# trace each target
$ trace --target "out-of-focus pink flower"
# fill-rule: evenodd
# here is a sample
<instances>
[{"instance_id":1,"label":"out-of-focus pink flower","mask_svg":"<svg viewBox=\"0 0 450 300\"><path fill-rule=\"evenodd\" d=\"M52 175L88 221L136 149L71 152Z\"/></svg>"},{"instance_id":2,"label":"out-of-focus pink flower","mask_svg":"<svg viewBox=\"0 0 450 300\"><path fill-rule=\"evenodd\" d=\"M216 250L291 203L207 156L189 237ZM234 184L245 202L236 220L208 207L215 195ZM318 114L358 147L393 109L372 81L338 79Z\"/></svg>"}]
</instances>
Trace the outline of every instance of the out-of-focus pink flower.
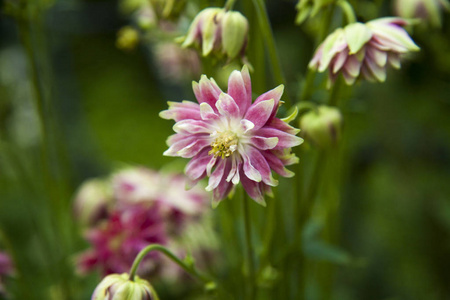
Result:
<instances>
[{"instance_id":1,"label":"out-of-focus pink flower","mask_svg":"<svg viewBox=\"0 0 450 300\"><path fill-rule=\"evenodd\" d=\"M329 75L329 85L334 82L339 74L343 75L345 82L349 85L353 84L357 78L363 77L370 81L374 81L384 82L386 78L386 69L389 64L397 69L400 68L400 59L402 55L411 51L418 51L419 47L413 41L402 27L409 23L401 18L381 18L369 22L365 24L361 23L353 23L343 28L339 28L329 35L319 47L309 65L310 68L323 72L328 69Z\"/></svg>"},{"instance_id":2,"label":"out-of-focus pink flower","mask_svg":"<svg viewBox=\"0 0 450 300\"><path fill-rule=\"evenodd\" d=\"M185 170L189 178L195 183L209 175L209 183L205 190L213 191L213 204L216 205L230 193L234 186L241 182L244 188L251 198L264 205L264 194L271 191L271 186L276 186L277 182L272 176L272 170L283 176L288 177L294 174L284 167L299 161L294 154L289 153L291 148L302 143L302 139L296 136L298 130L292 127L285 122L275 117L283 91L282 85L261 95L252 103L251 83L248 70L245 65L241 72L233 71L229 78L227 94L222 91L213 79L209 79L203 75L199 83L194 82L193 88L198 104L190 101L176 102L169 102L169 109L159 113L162 118L175 120L174 130L176 134L172 135L167 141L169 149L163 154L169 156L178 156L191 159Z\"/></svg>"},{"instance_id":3,"label":"out-of-focus pink flower","mask_svg":"<svg viewBox=\"0 0 450 300\"><path fill-rule=\"evenodd\" d=\"M158 66L159 72L164 79L168 79L177 82L182 82L187 79L197 78L200 74L201 65L200 60L196 52L191 49L184 49L175 43L165 42L161 42L156 44L154 48L155 62Z\"/></svg>"},{"instance_id":4,"label":"out-of-focus pink flower","mask_svg":"<svg viewBox=\"0 0 450 300\"><path fill-rule=\"evenodd\" d=\"M447 0L395 0L394 3L394 8L397 15L403 18L419 18L425 20L435 27L440 27L442 22L442 12L444 9L448 11L450 10L450 2Z\"/></svg>"},{"instance_id":5,"label":"out-of-focus pink flower","mask_svg":"<svg viewBox=\"0 0 450 300\"><path fill-rule=\"evenodd\" d=\"M74 202L74 213L77 220L84 226L90 226L95 225L98 221L107 217L108 212L108 208L112 203L113 200L110 186L103 180L97 179L93 179L85 182L80 186L76 194Z\"/></svg>"},{"instance_id":6,"label":"out-of-focus pink flower","mask_svg":"<svg viewBox=\"0 0 450 300\"><path fill-rule=\"evenodd\" d=\"M204 210L208 195L200 188L194 188L186 191L187 179L184 175L178 174L168 174L160 173L144 168L129 168L121 171L113 175L112 180L114 195L120 206L136 203L158 204L162 217L169 218L168 222L173 222L179 225L182 220L200 215Z\"/></svg>"},{"instance_id":7,"label":"out-of-focus pink flower","mask_svg":"<svg viewBox=\"0 0 450 300\"><path fill-rule=\"evenodd\" d=\"M4 294L5 292L5 288L2 283L4 279L4 277L12 275L14 271L14 266L12 261L9 255L4 252L0 252L0 295Z\"/></svg>"},{"instance_id":8,"label":"out-of-focus pink flower","mask_svg":"<svg viewBox=\"0 0 450 300\"><path fill-rule=\"evenodd\" d=\"M128 272L135 258L140 251L150 244L154 243L165 244L167 239L164 225L157 206L150 207L143 205L129 206L123 210L117 210L112 212L108 219L95 228L89 230L86 237L91 244L92 248L81 254L78 260L78 267L80 272L83 273L96 269L100 270L104 275L115 273ZM145 257L140 267L139 274L149 274L158 267L156 257L158 253L152 253Z\"/></svg>"}]
</instances>

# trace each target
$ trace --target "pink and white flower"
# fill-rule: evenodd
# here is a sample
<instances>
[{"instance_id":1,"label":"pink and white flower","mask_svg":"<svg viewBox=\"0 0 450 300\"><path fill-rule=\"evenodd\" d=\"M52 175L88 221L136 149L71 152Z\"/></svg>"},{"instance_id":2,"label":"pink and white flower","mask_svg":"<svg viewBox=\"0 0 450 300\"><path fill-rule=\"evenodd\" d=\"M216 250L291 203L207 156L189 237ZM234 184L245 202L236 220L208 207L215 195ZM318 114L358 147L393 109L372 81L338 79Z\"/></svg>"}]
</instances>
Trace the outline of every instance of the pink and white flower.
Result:
<instances>
[{"instance_id":1,"label":"pink and white flower","mask_svg":"<svg viewBox=\"0 0 450 300\"><path fill-rule=\"evenodd\" d=\"M272 170L285 177L294 176L285 166L298 162L298 158L290 152L291 147L299 145L304 141L296 135L299 131L275 116L278 109L283 91L282 85L263 94L252 103L252 94L250 77L248 69L245 65L241 72L233 71L229 78L227 93L223 92L212 78L208 79L204 74L198 83L193 82L193 89L198 102L184 101L180 103L176 102L169 102L169 109L161 112L160 116L165 119L173 119L176 123L173 128L176 133L168 138L167 142L169 149L163 153L167 156L178 156L192 159L187 165L185 171L194 184L208 175L209 181L206 190L213 191L213 205L216 205L230 193L234 186L241 182L248 195L257 202L264 205L264 194L271 191L271 186L275 186L279 183L272 176Z\"/></svg>"},{"instance_id":2,"label":"pink and white flower","mask_svg":"<svg viewBox=\"0 0 450 300\"><path fill-rule=\"evenodd\" d=\"M377 81L384 82L386 78L386 68L389 65L399 70L400 66L400 60L401 56L411 51L418 51L419 47L413 41L402 27L409 23L402 18L381 18L369 22L365 24L359 22L350 24L343 28L339 28L329 35L319 47L309 65L310 68L323 72L328 69L329 75L329 85L335 81L339 74L343 75L345 82L349 85L353 84L358 78L363 77L368 80L373 82Z\"/></svg>"},{"instance_id":3,"label":"pink and white flower","mask_svg":"<svg viewBox=\"0 0 450 300\"><path fill-rule=\"evenodd\" d=\"M127 272L139 252L148 245L154 243L165 244L167 239L164 224L159 213L158 207L147 207L143 205L135 205L135 206L120 210L113 211L107 220L87 232L86 237L91 244L92 248L81 254L78 259L78 268L81 274L97 269L101 271L103 275ZM147 256L140 267L140 274L147 274L156 270L157 266L155 257L156 252Z\"/></svg>"}]
</instances>

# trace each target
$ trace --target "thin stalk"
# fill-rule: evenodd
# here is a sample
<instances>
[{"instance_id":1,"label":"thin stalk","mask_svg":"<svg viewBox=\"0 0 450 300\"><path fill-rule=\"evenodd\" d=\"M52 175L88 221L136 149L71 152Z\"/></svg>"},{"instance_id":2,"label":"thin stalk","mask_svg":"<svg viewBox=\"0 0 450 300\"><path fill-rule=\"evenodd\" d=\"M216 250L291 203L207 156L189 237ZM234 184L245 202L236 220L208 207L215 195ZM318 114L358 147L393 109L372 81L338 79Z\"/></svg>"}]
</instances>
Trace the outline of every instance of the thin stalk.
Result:
<instances>
[{"instance_id":1,"label":"thin stalk","mask_svg":"<svg viewBox=\"0 0 450 300\"><path fill-rule=\"evenodd\" d=\"M245 229L245 236L246 252L246 256L248 271L249 300L253 300L255 296L255 267L253 257L253 247L251 239L251 230L250 211L249 204L250 200L246 193L242 200L243 206L244 223Z\"/></svg>"},{"instance_id":2,"label":"thin stalk","mask_svg":"<svg viewBox=\"0 0 450 300\"><path fill-rule=\"evenodd\" d=\"M347 24L350 24L356 22L356 16L352 6L351 5L348 1L344 0L339 0L337 3L341 8L346 18L347 22Z\"/></svg>"},{"instance_id":3,"label":"thin stalk","mask_svg":"<svg viewBox=\"0 0 450 300\"><path fill-rule=\"evenodd\" d=\"M261 31L265 41L271 65L275 80L277 84L285 84L286 82L282 69L274 38L270 23L265 5L264 0L253 0L253 2L258 19ZM291 106L293 102L292 101L290 96L287 92L285 101L288 106Z\"/></svg>"},{"instance_id":4,"label":"thin stalk","mask_svg":"<svg viewBox=\"0 0 450 300\"><path fill-rule=\"evenodd\" d=\"M196 279L206 284L213 283L211 279L206 276L201 274L197 270L194 266L190 266L181 260L165 247L161 245L157 244L153 244L148 246L141 250L135 259L131 268L129 278L133 282L139 265L145 256L149 253L153 251L157 251L162 253L178 265L189 274Z\"/></svg>"},{"instance_id":5,"label":"thin stalk","mask_svg":"<svg viewBox=\"0 0 450 300\"><path fill-rule=\"evenodd\" d=\"M224 7L225 11L231 10L233 7L236 1L237 0L227 0L227 2L226 2Z\"/></svg>"}]
</instances>

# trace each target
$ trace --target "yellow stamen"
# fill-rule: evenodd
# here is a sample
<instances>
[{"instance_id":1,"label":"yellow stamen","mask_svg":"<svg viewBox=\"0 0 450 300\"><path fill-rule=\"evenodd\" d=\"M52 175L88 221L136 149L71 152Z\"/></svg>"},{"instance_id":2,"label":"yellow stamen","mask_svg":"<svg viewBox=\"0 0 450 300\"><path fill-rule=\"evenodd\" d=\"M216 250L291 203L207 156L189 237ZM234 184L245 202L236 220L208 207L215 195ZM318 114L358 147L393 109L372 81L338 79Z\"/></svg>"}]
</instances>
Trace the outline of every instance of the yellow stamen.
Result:
<instances>
[{"instance_id":1,"label":"yellow stamen","mask_svg":"<svg viewBox=\"0 0 450 300\"><path fill-rule=\"evenodd\" d=\"M238 142L238 139L235 133L225 132L219 135L214 141L211 145L212 149L207 153L210 155L214 155L215 157L219 157L219 156L223 159L230 156L236 150Z\"/></svg>"}]
</instances>

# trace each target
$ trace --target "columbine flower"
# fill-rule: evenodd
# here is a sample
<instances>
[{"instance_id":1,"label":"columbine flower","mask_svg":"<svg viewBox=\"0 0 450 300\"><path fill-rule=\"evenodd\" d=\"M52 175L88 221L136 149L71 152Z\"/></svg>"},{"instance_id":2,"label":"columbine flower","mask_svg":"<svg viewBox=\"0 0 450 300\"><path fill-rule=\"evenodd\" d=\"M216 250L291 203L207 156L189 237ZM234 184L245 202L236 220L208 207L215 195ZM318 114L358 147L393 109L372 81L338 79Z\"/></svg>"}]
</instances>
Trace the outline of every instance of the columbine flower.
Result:
<instances>
[{"instance_id":1,"label":"columbine flower","mask_svg":"<svg viewBox=\"0 0 450 300\"><path fill-rule=\"evenodd\" d=\"M103 223L87 232L87 238L92 245L91 249L80 255L78 262L79 272L84 273L98 268L105 275L113 273L122 273L129 269L138 253L149 244L154 243L165 244L166 240L165 228L160 215L158 209L154 207L150 208L142 205L136 205L122 210L117 210L111 213L110 217ZM152 253L146 257L140 267L140 272L146 274L153 271L157 268L155 257L156 253Z\"/></svg>"},{"instance_id":2,"label":"columbine flower","mask_svg":"<svg viewBox=\"0 0 450 300\"><path fill-rule=\"evenodd\" d=\"M397 15L404 18L418 18L429 21L431 25L436 27L440 27L442 22L441 14L443 9L450 10L450 2L447 0L396 0L394 4L395 6L395 10Z\"/></svg>"},{"instance_id":3,"label":"columbine flower","mask_svg":"<svg viewBox=\"0 0 450 300\"><path fill-rule=\"evenodd\" d=\"M112 274L105 277L99 284L94 291L91 300L149 300L158 299L156 295L155 291L148 281L142 279L136 276L132 282L126 272L122 274Z\"/></svg>"},{"instance_id":4,"label":"columbine flower","mask_svg":"<svg viewBox=\"0 0 450 300\"><path fill-rule=\"evenodd\" d=\"M160 113L162 118L175 120L174 130L177 134L170 136L167 142L169 149L163 153L168 156L180 156L186 158L192 158L185 170L189 178L195 183L209 175L209 183L205 190L213 191L213 204L216 205L230 193L234 186L241 182L244 188L251 198L264 205L264 193L270 193L270 186L276 186L277 182L271 175L272 170L283 176L288 177L294 174L284 167L298 161L294 154L290 154L290 148L301 144L302 139L294 135L299 131L285 122L275 117L283 90L282 85L261 95L252 103L251 83L248 70L245 65L241 72L233 71L229 79L227 93L222 92L213 79L208 79L203 75L199 83L193 82L193 89L199 104L185 100L181 103L169 102L169 109Z\"/></svg>"},{"instance_id":5,"label":"columbine flower","mask_svg":"<svg viewBox=\"0 0 450 300\"><path fill-rule=\"evenodd\" d=\"M186 36L182 38L182 47L199 46L202 50L203 56L207 56L213 52L218 56L225 54L231 60L239 55L243 57L247 45L248 25L248 21L241 13L234 11L227 11L222 8L206 8L197 15L191 25Z\"/></svg>"},{"instance_id":6,"label":"columbine flower","mask_svg":"<svg viewBox=\"0 0 450 300\"><path fill-rule=\"evenodd\" d=\"M408 24L405 20L398 18L380 18L364 24L360 23L353 23L343 28L339 28L329 35L326 39L319 47L309 65L312 68L322 72L328 69L329 73L329 84L334 81L341 72L347 84L350 85L354 83L357 78L362 77L370 81L375 81L384 82L386 78L386 68L388 64L396 68L400 68L400 56L411 51L417 51L420 49L413 41L402 27Z\"/></svg>"},{"instance_id":7,"label":"columbine flower","mask_svg":"<svg viewBox=\"0 0 450 300\"><path fill-rule=\"evenodd\" d=\"M186 191L185 187L188 183L186 177L178 174L165 174L157 172L142 167L140 168L132 168L123 170L113 175L112 180L114 195L119 205L124 205L140 203L146 203L150 205L156 204L159 208L162 216L167 217L169 222L173 222L179 225L181 220L190 217L194 217L200 215L204 209L207 196L205 192L199 188L196 188Z\"/></svg>"}]
</instances>

